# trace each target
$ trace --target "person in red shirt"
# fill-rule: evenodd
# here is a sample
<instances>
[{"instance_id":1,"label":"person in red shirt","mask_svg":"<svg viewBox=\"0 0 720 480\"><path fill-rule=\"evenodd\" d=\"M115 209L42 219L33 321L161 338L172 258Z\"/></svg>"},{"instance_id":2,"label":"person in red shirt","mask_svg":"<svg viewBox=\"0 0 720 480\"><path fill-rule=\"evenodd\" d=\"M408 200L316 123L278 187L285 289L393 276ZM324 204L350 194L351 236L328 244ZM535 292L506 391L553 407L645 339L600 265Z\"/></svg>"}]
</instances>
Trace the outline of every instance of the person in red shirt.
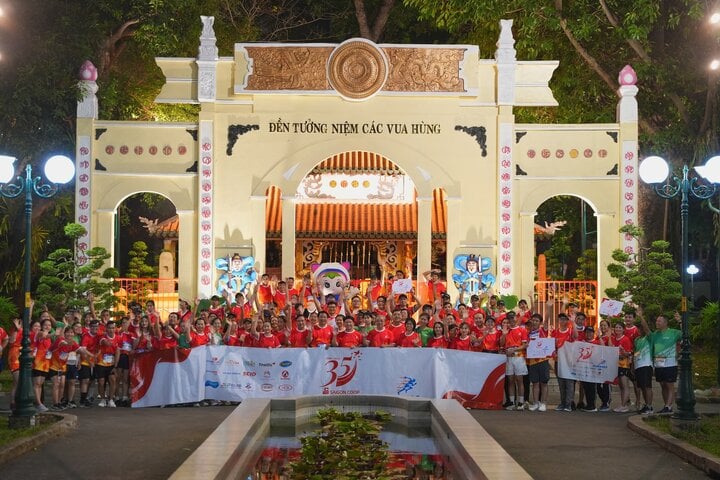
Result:
<instances>
[{"instance_id":1,"label":"person in red shirt","mask_svg":"<svg viewBox=\"0 0 720 480\"><path fill-rule=\"evenodd\" d=\"M636 320L636 312L633 311L624 313L625 334L634 346L635 339L643 335L639 327L635 324ZM631 383L635 394L635 405L639 406L642 393L635 380L634 369L631 365L629 378L628 379L629 383Z\"/></svg>"},{"instance_id":2,"label":"person in red shirt","mask_svg":"<svg viewBox=\"0 0 720 480\"><path fill-rule=\"evenodd\" d=\"M120 321L120 331L117 333L120 337L120 354L116 369L118 397L118 402L122 405L129 406L129 378L130 356L132 354L135 337L135 335L129 331L129 326L130 322L128 317L122 317ZM170 314L175 317L172 321L177 322L177 314ZM172 322L169 318L168 325Z\"/></svg>"},{"instance_id":3,"label":"person in red shirt","mask_svg":"<svg viewBox=\"0 0 720 480\"><path fill-rule=\"evenodd\" d=\"M289 296L287 288L287 282L280 280L282 281L277 282L277 286L276 290L273 294L273 300L277 307L280 311L284 310L288 302Z\"/></svg>"},{"instance_id":4,"label":"person in red shirt","mask_svg":"<svg viewBox=\"0 0 720 480\"><path fill-rule=\"evenodd\" d=\"M447 323L447 319L452 318L455 324L458 325L460 324L462 320L458 311L454 309L452 303L448 300L443 303L443 307L439 314L439 318L443 320Z\"/></svg>"},{"instance_id":5,"label":"person in red shirt","mask_svg":"<svg viewBox=\"0 0 720 480\"><path fill-rule=\"evenodd\" d=\"M392 333L394 342L396 344L403 333L405 332L406 328L404 323L402 311L399 308L393 311L390 323L386 325L386 328Z\"/></svg>"},{"instance_id":6,"label":"person in red shirt","mask_svg":"<svg viewBox=\"0 0 720 480\"><path fill-rule=\"evenodd\" d=\"M383 347L394 347L395 345L394 337L391 331L385 328L385 319L381 316L377 316L375 319L375 329L369 331L365 337L364 342L365 346L385 348Z\"/></svg>"},{"instance_id":7,"label":"person in red shirt","mask_svg":"<svg viewBox=\"0 0 720 480\"><path fill-rule=\"evenodd\" d=\"M181 323L192 318L192 312L190 308L190 304L186 301L180 298L178 305L178 310L177 314L179 322ZM177 332L180 329L176 329Z\"/></svg>"},{"instance_id":8,"label":"person in red shirt","mask_svg":"<svg viewBox=\"0 0 720 480\"><path fill-rule=\"evenodd\" d=\"M520 299L517 306L516 315L518 319L518 325L524 325L529 322L533 314L533 312L529 309L527 301L523 299Z\"/></svg>"},{"instance_id":9,"label":"person in red shirt","mask_svg":"<svg viewBox=\"0 0 720 480\"><path fill-rule=\"evenodd\" d=\"M146 314L151 325L154 325L161 320L158 312L155 310L155 304L153 300L148 300L146 303Z\"/></svg>"},{"instance_id":10,"label":"person in red shirt","mask_svg":"<svg viewBox=\"0 0 720 480\"><path fill-rule=\"evenodd\" d=\"M501 335L501 331L497 329L494 319L492 317L488 317L485 322L481 344L481 351L488 353L500 353L500 347L499 342Z\"/></svg>"},{"instance_id":11,"label":"person in red shirt","mask_svg":"<svg viewBox=\"0 0 720 480\"><path fill-rule=\"evenodd\" d=\"M565 342L574 342L578 336L574 328L574 323L570 322L569 318L566 314L562 313L558 315L558 329L550 329L550 334L555 340L556 351L561 349ZM556 411L560 411L571 412L574 395L575 381L573 380L562 378L558 376L557 379L560 392L560 404L556 407ZM555 371L558 371L556 363Z\"/></svg>"},{"instance_id":12,"label":"person in red shirt","mask_svg":"<svg viewBox=\"0 0 720 480\"><path fill-rule=\"evenodd\" d=\"M377 277L371 277L370 283L367 288L366 295L368 303L368 307L370 310L374 310L378 308L378 301L381 296L383 296L383 287L380 281ZM385 297L382 298L385 300Z\"/></svg>"},{"instance_id":13,"label":"person in red shirt","mask_svg":"<svg viewBox=\"0 0 720 480\"><path fill-rule=\"evenodd\" d=\"M101 398L98 407L108 407L112 408L116 407L114 400L116 385L116 375L114 370L119 360L120 353L120 349L122 342L121 336L116 334L116 324L111 321L106 324L106 334L98 341L98 350L95 368L95 376L98 382L98 393ZM109 387L106 392L106 385Z\"/></svg>"},{"instance_id":14,"label":"person in red shirt","mask_svg":"<svg viewBox=\"0 0 720 480\"><path fill-rule=\"evenodd\" d=\"M398 347L421 347L421 340L419 334L415 331L416 327L416 322L410 318L405 320L404 325L404 330L399 336L395 338L395 342Z\"/></svg>"},{"instance_id":15,"label":"person in red shirt","mask_svg":"<svg viewBox=\"0 0 720 480\"><path fill-rule=\"evenodd\" d=\"M439 280L440 270L438 269L432 269L432 270L424 272L423 276L427 283L428 303L433 304L435 300L441 298L442 294L446 292L446 288L444 284Z\"/></svg>"},{"instance_id":16,"label":"person in red shirt","mask_svg":"<svg viewBox=\"0 0 720 480\"><path fill-rule=\"evenodd\" d=\"M58 337L51 348L52 356L50 363L50 376L53 382L53 388L52 392L53 404L50 410L57 411L63 410L68 406L61 403L61 397L64 390L66 377L65 376L66 366L70 353L77 351L80 345L75 341L74 334L72 327L68 326L62 330L62 336Z\"/></svg>"},{"instance_id":17,"label":"person in red shirt","mask_svg":"<svg viewBox=\"0 0 720 480\"><path fill-rule=\"evenodd\" d=\"M486 317L486 314L480 303L480 298L477 294L473 294L470 298L470 306L468 306L468 314L469 318L474 318L477 313L481 313L483 316L483 318Z\"/></svg>"},{"instance_id":18,"label":"person in red shirt","mask_svg":"<svg viewBox=\"0 0 720 480\"><path fill-rule=\"evenodd\" d=\"M194 326L187 332L189 335L189 339L190 347L192 348L205 345L210 342L210 337L207 332L206 327L205 320L201 317L196 320Z\"/></svg>"},{"instance_id":19,"label":"person in red shirt","mask_svg":"<svg viewBox=\"0 0 720 480\"><path fill-rule=\"evenodd\" d=\"M88 407L93 404L88 398L89 391L91 382L94 377L93 372L93 367L95 363L99 339L98 331L99 327L99 321L95 320L91 320L88 327L89 331L83 334L80 344L81 348L77 350L81 355L80 369L78 373L78 377L80 381L80 407Z\"/></svg>"},{"instance_id":20,"label":"person in red shirt","mask_svg":"<svg viewBox=\"0 0 720 480\"><path fill-rule=\"evenodd\" d=\"M33 384L38 412L44 412L49 409L43 404L41 399L43 386L45 381L49 377L50 363L52 356L51 348L54 341L51 336L52 324L50 320L46 319L41 324L40 330L36 334L32 343L32 347L34 354L32 369Z\"/></svg>"},{"instance_id":21,"label":"person in red shirt","mask_svg":"<svg viewBox=\"0 0 720 480\"><path fill-rule=\"evenodd\" d=\"M213 295L210 300L210 305L208 308L208 314L213 315L221 320L222 323L224 323L225 317L225 310L224 306L220 304L221 298L217 295Z\"/></svg>"},{"instance_id":22,"label":"person in red shirt","mask_svg":"<svg viewBox=\"0 0 720 480\"><path fill-rule=\"evenodd\" d=\"M335 342L333 346L348 348L356 348L362 346L363 342L363 336L359 331L355 330L355 326L352 317L348 316L344 320L343 330L337 333L335 337Z\"/></svg>"},{"instance_id":23,"label":"person in red shirt","mask_svg":"<svg viewBox=\"0 0 720 480\"><path fill-rule=\"evenodd\" d=\"M263 322L258 321L253 323L253 326L251 332L254 339L254 346L258 348L278 348L281 346L277 336L273 335L271 323L267 321ZM257 330L259 325L262 329L262 334Z\"/></svg>"},{"instance_id":24,"label":"person in red shirt","mask_svg":"<svg viewBox=\"0 0 720 480\"><path fill-rule=\"evenodd\" d=\"M478 311L472 318L472 324L469 323L471 333L475 335L479 340L484 336L485 328L485 322L483 313Z\"/></svg>"},{"instance_id":25,"label":"person in red shirt","mask_svg":"<svg viewBox=\"0 0 720 480\"><path fill-rule=\"evenodd\" d=\"M152 331L150 326L149 319L144 315L139 322L137 330L134 334L133 345L133 351L138 353L154 349L153 348L152 341ZM191 324L187 322L182 325Z\"/></svg>"},{"instance_id":26,"label":"person in red shirt","mask_svg":"<svg viewBox=\"0 0 720 480\"><path fill-rule=\"evenodd\" d=\"M175 348L178 346L179 333L168 324L166 324L159 328L152 340L152 348L155 350L167 350ZM123 396L122 400L127 403L127 399ZM122 361L122 353L121 355L121 363Z\"/></svg>"},{"instance_id":27,"label":"person in red shirt","mask_svg":"<svg viewBox=\"0 0 720 480\"><path fill-rule=\"evenodd\" d=\"M385 320L390 315L389 308L389 304L385 296L382 295L377 298L376 303L372 311L375 315L380 316Z\"/></svg>"},{"instance_id":28,"label":"person in red shirt","mask_svg":"<svg viewBox=\"0 0 720 480\"><path fill-rule=\"evenodd\" d=\"M522 377L528 373L525 358L525 352L528 342L528 333L525 327L517 325L517 319L514 311L509 311L506 316L509 322L509 328L503 324L501 337L499 343L505 350L507 358L506 367L506 374L508 378L510 393L510 402L513 403L506 408L509 410L524 410L524 385ZM515 395L512 394L514 389Z\"/></svg>"},{"instance_id":29,"label":"person in red shirt","mask_svg":"<svg viewBox=\"0 0 720 480\"><path fill-rule=\"evenodd\" d=\"M270 276L266 273L261 276L260 282L256 285L255 290L255 299L257 303L257 310L262 311L270 308L270 305L273 300L274 293L272 288L270 284Z\"/></svg>"},{"instance_id":30,"label":"person in red shirt","mask_svg":"<svg viewBox=\"0 0 720 480\"><path fill-rule=\"evenodd\" d=\"M432 348L448 348L448 339L445 330L445 325L441 322L435 322L433 329L433 336L428 339L427 347Z\"/></svg>"},{"instance_id":31,"label":"person in red shirt","mask_svg":"<svg viewBox=\"0 0 720 480\"><path fill-rule=\"evenodd\" d=\"M306 348L312 341L312 326L309 320L306 319L304 315L298 315L296 319L295 326L291 332L289 341L290 343L290 347L297 348Z\"/></svg>"},{"instance_id":32,"label":"person in red shirt","mask_svg":"<svg viewBox=\"0 0 720 480\"><path fill-rule=\"evenodd\" d=\"M469 323L462 322L459 327L459 333L454 337L450 343L449 348L457 350L470 351L473 343L476 340L474 336L471 335Z\"/></svg>"},{"instance_id":33,"label":"person in red shirt","mask_svg":"<svg viewBox=\"0 0 720 480\"><path fill-rule=\"evenodd\" d=\"M630 390L628 376L630 371L634 348L632 343L629 338L625 334L625 324L621 322L614 325L614 335L611 339L612 346L619 347L618 376L618 384L620 392L621 403L619 407L612 410L617 413L625 413L629 411L629 404Z\"/></svg>"},{"instance_id":34,"label":"person in red shirt","mask_svg":"<svg viewBox=\"0 0 720 480\"><path fill-rule=\"evenodd\" d=\"M317 314L318 324L313 326L312 339L310 343L310 347L329 347L332 345L334 336L335 335L333 327L328 324L328 316L327 312L321 311Z\"/></svg>"}]
</instances>

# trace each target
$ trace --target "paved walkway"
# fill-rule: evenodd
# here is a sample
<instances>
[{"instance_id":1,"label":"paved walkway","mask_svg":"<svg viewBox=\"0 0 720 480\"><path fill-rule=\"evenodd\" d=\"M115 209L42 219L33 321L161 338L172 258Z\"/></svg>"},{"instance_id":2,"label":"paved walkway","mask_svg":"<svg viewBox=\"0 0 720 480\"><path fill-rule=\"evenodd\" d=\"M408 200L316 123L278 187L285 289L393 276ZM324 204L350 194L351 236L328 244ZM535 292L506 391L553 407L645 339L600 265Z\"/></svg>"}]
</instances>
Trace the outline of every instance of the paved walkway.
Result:
<instances>
[{"instance_id":1,"label":"paved walkway","mask_svg":"<svg viewBox=\"0 0 720 480\"><path fill-rule=\"evenodd\" d=\"M94 407L69 411L79 417L79 427L77 431L43 445L39 450L25 455L0 467L0 477L4 480L31 478L38 480L87 479L166 479L230 412L233 407L114 409ZM627 428L628 414L536 412L472 411L472 415L536 479L619 478L626 480L652 478L707 478L701 471ZM697 410L720 412L720 404L698 404ZM8 396L0 396L0 409L7 408ZM555 394L551 392L549 402L554 405Z\"/></svg>"}]
</instances>

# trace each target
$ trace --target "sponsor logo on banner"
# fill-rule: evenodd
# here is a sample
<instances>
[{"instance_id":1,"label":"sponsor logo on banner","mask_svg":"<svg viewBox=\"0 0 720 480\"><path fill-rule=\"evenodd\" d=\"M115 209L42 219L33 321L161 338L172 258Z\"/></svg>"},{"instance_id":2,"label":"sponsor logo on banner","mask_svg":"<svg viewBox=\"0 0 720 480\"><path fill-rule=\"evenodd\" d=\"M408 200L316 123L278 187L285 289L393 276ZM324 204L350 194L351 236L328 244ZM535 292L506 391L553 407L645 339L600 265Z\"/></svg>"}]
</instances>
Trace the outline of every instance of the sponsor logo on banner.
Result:
<instances>
[{"instance_id":1,"label":"sponsor logo on banner","mask_svg":"<svg viewBox=\"0 0 720 480\"><path fill-rule=\"evenodd\" d=\"M269 378L271 376L271 372L269 370L265 370L263 373L263 375L265 378Z\"/></svg>"},{"instance_id":2,"label":"sponsor logo on banner","mask_svg":"<svg viewBox=\"0 0 720 480\"><path fill-rule=\"evenodd\" d=\"M289 380L290 375L288 370L282 370L281 375L281 379L284 380Z\"/></svg>"},{"instance_id":3,"label":"sponsor logo on banner","mask_svg":"<svg viewBox=\"0 0 720 480\"><path fill-rule=\"evenodd\" d=\"M230 358L226 360L225 363L227 365L239 366L241 363L240 361Z\"/></svg>"},{"instance_id":4,"label":"sponsor logo on banner","mask_svg":"<svg viewBox=\"0 0 720 480\"><path fill-rule=\"evenodd\" d=\"M254 371L244 371L243 374L243 376L247 376L252 377L256 376L257 373Z\"/></svg>"},{"instance_id":5,"label":"sponsor logo on banner","mask_svg":"<svg viewBox=\"0 0 720 480\"><path fill-rule=\"evenodd\" d=\"M249 367L251 368L256 366L256 362L255 362L251 360L243 360L243 364L245 367Z\"/></svg>"},{"instance_id":6,"label":"sponsor logo on banner","mask_svg":"<svg viewBox=\"0 0 720 480\"><path fill-rule=\"evenodd\" d=\"M278 386L278 390L283 391L292 391L294 387L290 384L282 384Z\"/></svg>"},{"instance_id":7,"label":"sponsor logo on banner","mask_svg":"<svg viewBox=\"0 0 720 480\"><path fill-rule=\"evenodd\" d=\"M265 363L259 362L259 366L264 367L271 367L275 365L275 362L269 363Z\"/></svg>"},{"instance_id":8,"label":"sponsor logo on banner","mask_svg":"<svg viewBox=\"0 0 720 480\"><path fill-rule=\"evenodd\" d=\"M220 384L219 382L207 380L205 383L205 387L217 388L221 385Z\"/></svg>"},{"instance_id":9,"label":"sponsor logo on banner","mask_svg":"<svg viewBox=\"0 0 720 480\"><path fill-rule=\"evenodd\" d=\"M221 362L220 358L218 357L210 357L207 359L207 363L210 363L215 365L219 365Z\"/></svg>"},{"instance_id":10,"label":"sponsor logo on banner","mask_svg":"<svg viewBox=\"0 0 720 480\"><path fill-rule=\"evenodd\" d=\"M407 376L403 376L400 380L398 385L397 390L398 395L409 392L414 389L417 384L417 380L415 378Z\"/></svg>"},{"instance_id":11,"label":"sponsor logo on banner","mask_svg":"<svg viewBox=\"0 0 720 480\"><path fill-rule=\"evenodd\" d=\"M326 370L326 383L320 386L324 387L330 386L341 387L349 383L354 377L357 371L358 363L363 353L358 350L354 350L347 356L336 358L328 358L325 364Z\"/></svg>"},{"instance_id":12,"label":"sponsor logo on banner","mask_svg":"<svg viewBox=\"0 0 720 480\"><path fill-rule=\"evenodd\" d=\"M292 362L288 360L284 360L279 363L279 366L286 368L292 365Z\"/></svg>"},{"instance_id":13,"label":"sponsor logo on banner","mask_svg":"<svg viewBox=\"0 0 720 480\"><path fill-rule=\"evenodd\" d=\"M248 391L253 391L255 389L254 385L250 383L246 383L244 387L245 390Z\"/></svg>"},{"instance_id":14,"label":"sponsor logo on banner","mask_svg":"<svg viewBox=\"0 0 720 480\"><path fill-rule=\"evenodd\" d=\"M273 385L271 384L266 383L261 385L261 390L267 392L272 391L273 389Z\"/></svg>"}]
</instances>

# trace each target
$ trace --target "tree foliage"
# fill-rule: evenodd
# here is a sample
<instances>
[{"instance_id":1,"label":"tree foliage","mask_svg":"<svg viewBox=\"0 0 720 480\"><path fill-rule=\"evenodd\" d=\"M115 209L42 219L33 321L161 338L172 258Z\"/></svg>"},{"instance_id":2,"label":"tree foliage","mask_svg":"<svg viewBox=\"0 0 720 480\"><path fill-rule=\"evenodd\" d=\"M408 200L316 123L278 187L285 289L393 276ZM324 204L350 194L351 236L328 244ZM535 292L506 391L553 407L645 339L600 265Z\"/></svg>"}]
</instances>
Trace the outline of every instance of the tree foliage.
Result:
<instances>
[{"instance_id":1,"label":"tree foliage","mask_svg":"<svg viewBox=\"0 0 720 480\"><path fill-rule=\"evenodd\" d=\"M700 321L697 325L693 325L691 331L693 340L701 342L706 345L717 345L720 340L720 302L709 302L700 310Z\"/></svg>"},{"instance_id":2,"label":"tree foliage","mask_svg":"<svg viewBox=\"0 0 720 480\"><path fill-rule=\"evenodd\" d=\"M630 301L643 307L647 319L653 319L661 314L670 314L679 309L682 293L682 286L679 281L680 276L675 266L672 256L669 252L669 242L658 240L651 242L650 247L642 250L637 254L630 255L620 249L613 251L612 257L614 262L609 264L607 268L610 275L618 281L617 286L604 290L610 299L625 301ZM629 235L639 240L643 235L642 229L631 225L627 225L620 229L621 233Z\"/></svg>"},{"instance_id":3,"label":"tree foliage","mask_svg":"<svg viewBox=\"0 0 720 480\"><path fill-rule=\"evenodd\" d=\"M133 243L128 255L130 258L126 276L129 278L141 278L152 277L154 274L156 269L146 264L146 259L148 255L148 247L146 243L142 241L137 241Z\"/></svg>"},{"instance_id":4,"label":"tree foliage","mask_svg":"<svg viewBox=\"0 0 720 480\"><path fill-rule=\"evenodd\" d=\"M81 309L89 306L88 294L92 292L94 300L94 308L99 309L110 308L115 305L116 301L114 294L119 288L114 279L119 273L113 268L103 268L105 262L110 256L103 247L94 247L84 252L87 259L85 263L81 265L79 259L78 239L87 232L82 225L71 223L64 228L65 235L70 239L71 248L60 248L49 254L46 260L40 263L41 275L35 298L38 304L47 306L49 310L57 314L69 308Z\"/></svg>"},{"instance_id":5,"label":"tree foliage","mask_svg":"<svg viewBox=\"0 0 720 480\"><path fill-rule=\"evenodd\" d=\"M291 464L292 473L291 477L295 479L335 479L339 478L354 479L368 478L379 479L406 478L405 474L401 476L393 475L387 464L389 458L388 445L379 438L382 425L390 420L390 414L378 411L373 418L365 417L360 412L341 412L332 408L320 410L317 415L321 430L316 434L301 438L301 458Z\"/></svg>"}]
</instances>

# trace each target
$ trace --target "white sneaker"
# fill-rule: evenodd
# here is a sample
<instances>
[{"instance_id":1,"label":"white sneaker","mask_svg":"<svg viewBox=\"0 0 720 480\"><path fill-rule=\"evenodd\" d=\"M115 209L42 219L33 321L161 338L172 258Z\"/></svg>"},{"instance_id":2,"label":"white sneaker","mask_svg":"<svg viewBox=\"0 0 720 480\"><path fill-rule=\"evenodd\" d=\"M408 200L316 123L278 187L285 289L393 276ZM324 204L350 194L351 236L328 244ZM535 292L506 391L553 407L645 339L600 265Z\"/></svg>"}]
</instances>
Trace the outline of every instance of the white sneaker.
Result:
<instances>
[{"instance_id":1,"label":"white sneaker","mask_svg":"<svg viewBox=\"0 0 720 480\"><path fill-rule=\"evenodd\" d=\"M37 412L47 412L49 409L43 404L38 404L36 407Z\"/></svg>"},{"instance_id":2,"label":"white sneaker","mask_svg":"<svg viewBox=\"0 0 720 480\"><path fill-rule=\"evenodd\" d=\"M547 409L546 404L540 401L538 411L543 412L545 412Z\"/></svg>"},{"instance_id":3,"label":"white sneaker","mask_svg":"<svg viewBox=\"0 0 720 480\"><path fill-rule=\"evenodd\" d=\"M116 405L113 399L109 399L107 403L107 406L111 408L116 408Z\"/></svg>"},{"instance_id":4,"label":"white sneaker","mask_svg":"<svg viewBox=\"0 0 720 480\"><path fill-rule=\"evenodd\" d=\"M98 407L106 407L107 405L107 403L105 399L103 397L98 404Z\"/></svg>"},{"instance_id":5,"label":"white sneaker","mask_svg":"<svg viewBox=\"0 0 720 480\"><path fill-rule=\"evenodd\" d=\"M537 411L541 405L537 402L530 405L529 404L528 410L531 411Z\"/></svg>"},{"instance_id":6,"label":"white sneaker","mask_svg":"<svg viewBox=\"0 0 720 480\"><path fill-rule=\"evenodd\" d=\"M525 403L519 403L516 408L517 411L521 411L525 410Z\"/></svg>"},{"instance_id":7,"label":"white sneaker","mask_svg":"<svg viewBox=\"0 0 720 480\"><path fill-rule=\"evenodd\" d=\"M515 405L513 404L514 405L509 405L509 406L505 408L508 411L512 411L516 409Z\"/></svg>"}]
</instances>

